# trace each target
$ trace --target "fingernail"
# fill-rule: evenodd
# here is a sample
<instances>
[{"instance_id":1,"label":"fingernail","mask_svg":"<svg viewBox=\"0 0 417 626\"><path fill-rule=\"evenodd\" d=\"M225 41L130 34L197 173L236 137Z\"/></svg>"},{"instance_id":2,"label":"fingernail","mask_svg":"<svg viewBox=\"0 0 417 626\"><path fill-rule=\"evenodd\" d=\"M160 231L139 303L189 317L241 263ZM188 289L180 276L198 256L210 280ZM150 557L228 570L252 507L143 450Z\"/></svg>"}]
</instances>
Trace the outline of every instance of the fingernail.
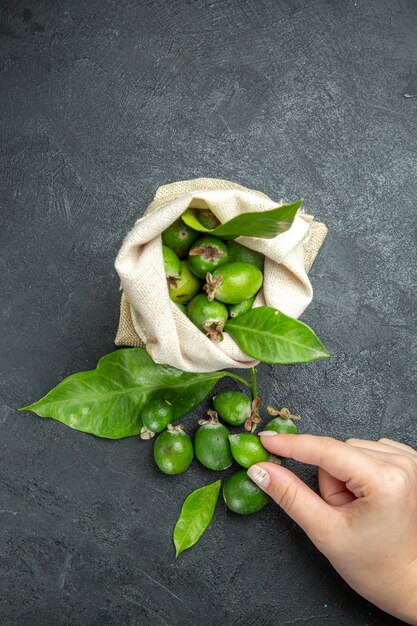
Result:
<instances>
[{"instance_id":1,"label":"fingernail","mask_svg":"<svg viewBox=\"0 0 417 626\"><path fill-rule=\"evenodd\" d=\"M275 436L279 433L275 433L277 432L270 430L266 430L268 431L261 431L259 434L259 436Z\"/></svg>"},{"instance_id":2,"label":"fingernail","mask_svg":"<svg viewBox=\"0 0 417 626\"><path fill-rule=\"evenodd\" d=\"M270 482L270 475L262 468L256 465L252 465L247 471L247 474L251 480L257 484L260 488L265 489L269 486Z\"/></svg>"}]
</instances>

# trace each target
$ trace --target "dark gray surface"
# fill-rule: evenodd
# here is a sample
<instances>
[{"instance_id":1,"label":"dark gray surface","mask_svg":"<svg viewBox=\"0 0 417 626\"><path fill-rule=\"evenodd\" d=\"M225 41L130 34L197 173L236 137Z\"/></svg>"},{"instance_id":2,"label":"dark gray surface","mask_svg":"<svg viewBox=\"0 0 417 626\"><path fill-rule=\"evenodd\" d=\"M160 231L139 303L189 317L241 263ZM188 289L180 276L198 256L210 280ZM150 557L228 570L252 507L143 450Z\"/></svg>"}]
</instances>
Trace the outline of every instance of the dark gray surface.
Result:
<instances>
[{"instance_id":1,"label":"dark gray surface","mask_svg":"<svg viewBox=\"0 0 417 626\"><path fill-rule=\"evenodd\" d=\"M302 412L304 432L375 438L385 435L416 445L416 163L417 101L402 96L417 67L417 3L413 1L350 0L322 1L226 0L179 1L171 0L2 1L0 17L0 194L1 222L0 615L1 626L149 624L303 625L379 625L397 623L351 592L291 521L274 506L252 518L238 518L219 506L213 525L198 546L174 561L170 534L184 495L212 477L198 466L177 479L159 475L151 464L151 447L135 438L118 442L103 441L14 409L40 397L68 373L94 367L98 357L113 349L119 296L113 261L123 237L161 183L200 176L221 176L261 190L276 198L304 196L306 209L328 224L330 234L311 273L316 298L302 319L312 325L334 355L329 361L293 368L261 367L260 389L266 399ZM302 474L312 481L314 472L304 469Z\"/></svg>"}]
</instances>

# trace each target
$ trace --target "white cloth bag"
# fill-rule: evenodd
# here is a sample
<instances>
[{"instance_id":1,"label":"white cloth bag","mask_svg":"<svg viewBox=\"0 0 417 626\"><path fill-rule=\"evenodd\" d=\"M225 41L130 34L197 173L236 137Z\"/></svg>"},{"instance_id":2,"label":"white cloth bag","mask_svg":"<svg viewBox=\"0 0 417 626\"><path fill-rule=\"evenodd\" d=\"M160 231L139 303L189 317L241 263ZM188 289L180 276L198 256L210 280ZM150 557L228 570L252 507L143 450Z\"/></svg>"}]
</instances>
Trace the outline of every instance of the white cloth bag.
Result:
<instances>
[{"instance_id":1,"label":"white cloth bag","mask_svg":"<svg viewBox=\"0 0 417 626\"><path fill-rule=\"evenodd\" d=\"M215 343L208 339L178 308L169 297L163 266L161 233L189 207L210 208L222 223L242 213L252 211L260 212L277 207L279 203L258 192L250 190L230 182L213 179L197 179L164 186L159 189L154 200L126 237L118 254L115 265L121 280L123 292L121 315L116 345L144 345L155 362L167 364L187 372L210 372L228 368L248 368L259 363L242 352L230 336L225 332L223 342ZM312 289L305 267L304 246L309 237L313 217L298 212L291 228L286 232L272 239L237 237L238 242L265 255L264 280L263 286L253 306L267 305L276 308L293 317L298 317L312 300ZM320 224L325 231L319 236L316 228L312 254L313 260L326 234L326 227Z\"/></svg>"}]
</instances>

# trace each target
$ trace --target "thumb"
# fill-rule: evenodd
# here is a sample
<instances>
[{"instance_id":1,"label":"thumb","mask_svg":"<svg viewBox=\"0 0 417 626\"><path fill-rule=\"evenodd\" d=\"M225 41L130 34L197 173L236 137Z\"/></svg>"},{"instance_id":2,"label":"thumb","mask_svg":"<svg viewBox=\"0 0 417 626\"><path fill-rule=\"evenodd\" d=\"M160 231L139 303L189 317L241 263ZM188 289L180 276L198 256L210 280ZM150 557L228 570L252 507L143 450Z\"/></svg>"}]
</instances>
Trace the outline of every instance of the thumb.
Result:
<instances>
[{"instance_id":1,"label":"thumb","mask_svg":"<svg viewBox=\"0 0 417 626\"><path fill-rule=\"evenodd\" d=\"M264 491L303 529L315 544L322 544L327 534L327 530L334 526L337 512L323 500L292 472L286 468L272 463L264 462L251 466L248 470L248 476Z\"/></svg>"}]
</instances>

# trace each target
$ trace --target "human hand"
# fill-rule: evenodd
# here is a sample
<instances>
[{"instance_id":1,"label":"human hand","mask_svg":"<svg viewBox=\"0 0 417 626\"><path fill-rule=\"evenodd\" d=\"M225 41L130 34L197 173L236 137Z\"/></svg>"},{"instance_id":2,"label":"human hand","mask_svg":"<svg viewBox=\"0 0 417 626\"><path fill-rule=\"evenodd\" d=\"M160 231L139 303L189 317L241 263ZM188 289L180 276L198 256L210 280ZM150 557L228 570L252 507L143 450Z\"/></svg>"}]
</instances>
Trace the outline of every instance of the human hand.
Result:
<instances>
[{"instance_id":1,"label":"human hand","mask_svg":"<svg viewBox=\"0 0 417 626\"><path fill-rule=\"evenodd\" d=\"M417 625L417 452L410 447L388 439L373 441L350 439L344 443L331 438L306 435L277 434L269 431L260 434L263 446L273 454L318 466L318 478L321 497L314 492L289 469L272 463L260 463L249 468L248 476L276 501L304 530L311 540L352 588L383 610L413 625Z\"/></svg>"}]
</instances>

